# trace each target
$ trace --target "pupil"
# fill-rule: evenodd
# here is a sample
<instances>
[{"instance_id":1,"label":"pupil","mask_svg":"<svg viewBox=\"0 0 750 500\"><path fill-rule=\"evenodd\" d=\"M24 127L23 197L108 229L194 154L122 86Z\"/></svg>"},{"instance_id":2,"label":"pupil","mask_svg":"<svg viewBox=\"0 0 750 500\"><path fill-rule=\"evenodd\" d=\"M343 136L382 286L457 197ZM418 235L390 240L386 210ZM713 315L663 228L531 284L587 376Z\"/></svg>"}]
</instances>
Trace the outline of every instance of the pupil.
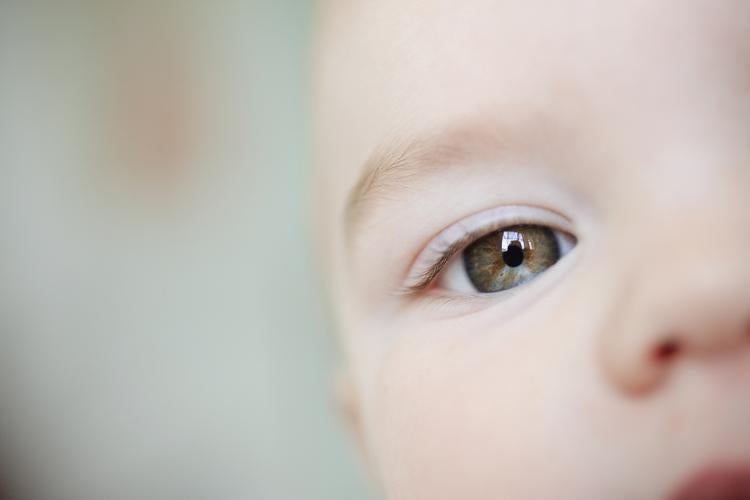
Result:
<instances>
[{"instance_id":1,"label":"pupil","mask_svg":"<svg viewBox=\"0 0 750 500\"><path fill-rule=\"evenodd\" d=\"M502 253L503 260L507 266L512 267L517 267L523 263L523 251L518 242L514 240L508 247L506 251Z\"/></svg>"}]
</instances>

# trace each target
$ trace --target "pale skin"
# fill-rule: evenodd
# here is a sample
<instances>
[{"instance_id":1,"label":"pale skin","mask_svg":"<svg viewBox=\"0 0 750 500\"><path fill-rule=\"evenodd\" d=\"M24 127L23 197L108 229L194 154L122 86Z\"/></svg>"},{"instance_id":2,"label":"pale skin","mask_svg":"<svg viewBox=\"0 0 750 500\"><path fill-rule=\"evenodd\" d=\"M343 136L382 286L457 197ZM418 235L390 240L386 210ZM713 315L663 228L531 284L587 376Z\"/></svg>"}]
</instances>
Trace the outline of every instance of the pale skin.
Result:
<instances>
[{"instance_id":1,"label":"pale skin","mask_svg":"<svg viewBox=\"0 0 750 500\"><path fill-rule=\"evenodd\" d=\"M375 480L386 498L398 500L529 499L593 500L668 499L697 471L715 466L750 468L750 214L750 3L745 1L685 0L507 0L386 0L324 2L319 14L315 88L319 237L344 354L339 394ZM438 235L478 214L501 214L518 209L525 223L542 224L574 236L575 244L551 268L512 290L485 294L452 286L465 279L459 252L429 284L409 290L412 269Z\"/></svg>"}]
</instances>

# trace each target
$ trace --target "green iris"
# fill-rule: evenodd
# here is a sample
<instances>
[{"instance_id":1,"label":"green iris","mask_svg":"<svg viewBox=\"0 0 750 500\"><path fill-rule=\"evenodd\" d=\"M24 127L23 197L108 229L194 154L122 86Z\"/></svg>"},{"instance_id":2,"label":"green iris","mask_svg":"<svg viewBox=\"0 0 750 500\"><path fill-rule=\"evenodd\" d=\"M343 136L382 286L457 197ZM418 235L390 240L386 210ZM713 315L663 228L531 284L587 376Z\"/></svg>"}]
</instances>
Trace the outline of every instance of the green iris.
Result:
<instances>
[{"instance_id":1,"label":"green iris","mask_svg":"<svg viewBox=\"0 0 750 500\"><path fill-rule=\"evenodd\" d=\"M466 272L475 289L483 294L506 290L522 284L532 279L556 263L560 258L560 248L554 232L548 227L532 225L517 225L493 232L475 241L464 250L463 256Z\"/></svg>"}]
</instances>

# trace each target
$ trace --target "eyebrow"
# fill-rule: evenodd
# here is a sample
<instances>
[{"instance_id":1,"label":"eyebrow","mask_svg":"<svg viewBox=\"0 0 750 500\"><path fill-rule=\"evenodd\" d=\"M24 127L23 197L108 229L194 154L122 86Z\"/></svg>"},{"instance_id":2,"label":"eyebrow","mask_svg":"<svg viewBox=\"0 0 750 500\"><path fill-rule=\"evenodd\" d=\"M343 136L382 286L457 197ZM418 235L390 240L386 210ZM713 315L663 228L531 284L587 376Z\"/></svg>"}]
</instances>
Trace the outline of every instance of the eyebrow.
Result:
<instances>
[{"instance_id":1,"label":"eyebrow","mask_svg":"<svg viewBox=\"0 0 750 500\"><path fill-rule=\"evenodd\" d=\"M501 128L496 124L490 125L485 122L474 122L405 139L394 139L377 147L365 163L361 175L350 191L345 208L344 219L345 229L349 239L353 236L376 204L407 185L418 177L429 175L453 165L489 156L495 157L510 149L511 134L501 132Z\"/></svg>"}]
</instances>

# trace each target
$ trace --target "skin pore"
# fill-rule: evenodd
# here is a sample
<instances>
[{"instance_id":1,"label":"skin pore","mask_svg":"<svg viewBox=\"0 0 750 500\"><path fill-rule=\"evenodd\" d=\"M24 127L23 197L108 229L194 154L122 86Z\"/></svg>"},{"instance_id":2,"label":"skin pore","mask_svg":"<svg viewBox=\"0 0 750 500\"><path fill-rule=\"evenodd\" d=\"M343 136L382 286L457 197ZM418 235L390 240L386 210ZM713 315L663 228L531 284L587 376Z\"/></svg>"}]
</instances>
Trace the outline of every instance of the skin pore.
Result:
<instances>
[{"instance_id":1,"label":"skin pore","mask_svg":"<svg viewBox=\"0 0 750 500\"><path fill-rule=\"evenodd\" d=\"M315 83L319 239L344 355L341 396L375 479L387 498L396 500L517 499L602 500L669 499L689 477L709 467L750 467L750 260L750 211L747 200L750 166L750 3L740 0L620 0L492 0L384 0L379 2L331 0L320 5ZM461 254L472 242L497 230L524 224L545 227L568 242L557 261L520 285L492 294L473 290Z\"/></svg>"}]
</instances>

